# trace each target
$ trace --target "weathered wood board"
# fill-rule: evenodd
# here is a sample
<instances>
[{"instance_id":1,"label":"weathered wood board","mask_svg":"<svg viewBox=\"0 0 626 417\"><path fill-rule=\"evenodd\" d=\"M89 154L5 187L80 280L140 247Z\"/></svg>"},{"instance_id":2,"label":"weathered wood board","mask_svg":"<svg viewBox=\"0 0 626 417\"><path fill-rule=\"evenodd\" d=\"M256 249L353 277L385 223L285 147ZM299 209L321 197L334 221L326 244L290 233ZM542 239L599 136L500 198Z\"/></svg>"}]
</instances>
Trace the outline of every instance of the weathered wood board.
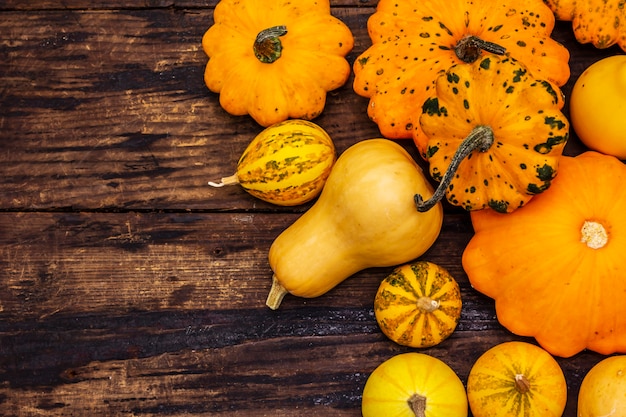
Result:
<instances>
[{"instance_id":1,"label":"weathered wood board","mask_svg":"<svg viewBox=\"0 0 626 417\"><path fill-rule=\"evenodd\" d=\"M138 415L299 416L303 415L360 416L360 394L369 373L383 360L407 350L387 340L377 327L372 310L373 295L389 268L376 268L360 272L323 297L307 300L287 296L278 312L264 307L271 276L266 254L273 239L311 205L285 209L256 200L238 187L214 189L206 183L231 174L242 151L261 128L248 117L233 117L222 111L217 96L206 89L202 76L207 59L201 48L201 36L210 25L216 1L30 1L0 0L0 280L0 414L6 416ZM440 238L424 257L449 269L461 285L464 304L461 323L449 340L425 352L446 360L465 382L473 361L488 348L502 341L519 339L498 325L492 301L471 289L459 260L472 231L468 214L446 205L446 217ZM357 141L381 135L366 114L367 100L353 93L350 82L330 94L323 114L316 120L334 139L339 153ZM376 1L332 1L333 13L351 27L357 43L348 58L351 62L370 44L365 22L375 9ZM570 49L572 78L563 91L567 95L582 69L603 56L619 53L615 48L601 51L575 41L569 23L559 22L553 36ZM584 373L603 356L588 352L559 361L567 376L569 395L566 416L575 417L577 391ZM585 150L574 135L565 152L572 155ZM411 143L401 142L421 164Z\"/></svg>"}]
</instances>

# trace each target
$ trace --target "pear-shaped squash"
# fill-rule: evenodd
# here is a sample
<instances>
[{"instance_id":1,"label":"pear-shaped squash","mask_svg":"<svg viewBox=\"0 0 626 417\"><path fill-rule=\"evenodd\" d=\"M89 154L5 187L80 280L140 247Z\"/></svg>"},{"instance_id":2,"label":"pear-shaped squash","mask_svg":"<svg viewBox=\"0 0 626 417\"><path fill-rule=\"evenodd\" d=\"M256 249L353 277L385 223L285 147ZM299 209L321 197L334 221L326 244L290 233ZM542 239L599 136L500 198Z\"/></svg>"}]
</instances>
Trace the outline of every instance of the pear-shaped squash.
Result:
<instances>
[{"instance_id":1,"label":"pear-shaped squash","mask_svg":"<svg viewBox=\"0 0 626 417\"><path fill-rule=\"evenodd\" d=\"M535 197L524 207L511 213L501 214L491 210L472 211L471 218L475 233L467 245L462 258L463 266L473 287L495 300L498 321L515 334L535 337L539 344L555 356L569 357L587 348L602 354L626 352L626 267L624 260L626 252L626 193L621 189L626 181L626 166L615 157L589 151L576 157L562 156L558 174L549 190Z\"/></svg>"},{"instance_id":2,"label":"pear-shaped squash","mask_svg":"<svg viewBox=\"0 0 626 417\"><path fill-rule=\"evenodd\" d=\"M372 43L355 61L353 66L355 74L353 88L357 94L369 98L368 115L378 126L383 136L392 139L420 136L420 128L416 118L438 75L456 64L471 63L480 58L485 50L497 53L503 53L524 63L536 77L549 80L560 86L564 85L570 76L568 49L550 37L555 24L554 16L542 0L473 1L465 0L428 1L420 0L381 0L368 21L368 30ZM479 93L488 97L488 91Z\"/></svg>"},{"instance_id":3,"label":"pear-shaped squash","mask_svg":"<svg viewBox=\"0 0 626 417\"><path fill-rule=\"evenodd\" d=\"M322 295L350 276L366 268L398 265L419 257L430 248L438 236L442 226L443 212L441 204L436 205L431 211L424 213L417 212L413 199L415 192L432 195L432 188L423 172L408 152L398 144L389 139L366 139L351 146L340 155L332 169L320 196L313 206L277 237L269 249L269 263L273 271L273 283L266 304L273 309L278 308L285 294L290 293L297 296L310 298Z\"/></svg>"}]
</instances>

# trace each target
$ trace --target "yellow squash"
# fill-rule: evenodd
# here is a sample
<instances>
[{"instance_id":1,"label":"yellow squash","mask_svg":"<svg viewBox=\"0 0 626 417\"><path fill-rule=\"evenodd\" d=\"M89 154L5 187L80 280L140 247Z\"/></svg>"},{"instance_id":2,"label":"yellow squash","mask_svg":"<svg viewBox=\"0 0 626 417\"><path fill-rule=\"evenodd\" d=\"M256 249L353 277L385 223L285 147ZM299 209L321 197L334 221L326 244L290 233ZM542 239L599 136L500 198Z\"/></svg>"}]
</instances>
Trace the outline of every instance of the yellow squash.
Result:
<instances>
[{"instance_id":1,"label":"yellow squash","mask_svg":"<svg viewBox=\"0 0 626 417\"><path fill-rule=\"evenodd\" d=\"M283 206L292 206L309 202L319 195L331 170L336 158L334 143L328 134L318 125L308 121L292 119L268 127L253 139L241 156L238 162L236 173L231 176L222 178L219 183L209 182L209 185L216 187L238 184L251 195L264 201Z\"/></svg>"},{"instance_id":2,"label":"yellow squash","mask_svg":"<svg viewBox=\"0 0 626 417\"><path fill-rule=\"evenodd\" d=\"M584 417L610 416L617 417L624 416L626 412L626 356L622 355L618 355L605 358L592 367L585 376L579 389L578 402L578 417ZM621 413L615 414L619 409Z\"/></svg>"},{"instance_id":3,"label":"yellow squash","mask_svg":"<svg viewBox=\"0 0 626 417\"><path fill-rule=\"evenodd\" d=\"M546 351L539 347L525 342L512 341L499 344L486 351L474 364L468 377L467 392L470 408L474 417L562 417L567 399L567 387L564 375L556 360Z\"/></svg>"},{"instance_id":4,"label":"yellow squash","mask_svg":"<svg viewBox=\"0 0 626 417\"><path fill-rule=\"evenodd\" d=\"M614 55L598 60L584 70L573 86L569 102L570 118L573 129L581 141L590 149L626 160L626 119L623 115L626 115L626 55Z\"/></svg>"},{"instance_id":5,"label":"yellow squash","mask_svg":"<svg viewBox=\"0 0 626 417\"><path fill-rule=\"evenodd\" d=\"M453 333L458 323L462 307L461 293L458 284L445 268L428 261L418 261L409 264L405 264L397 268L388 276L381 283L375 297L374 306L375 317L383 333L396 343L407 346L419 348L431 347L441 342Z\"/></svg>"},{"instance_id":6,"label":"yellow squash","mask_svg":"<svg viewBox=\"0 0 626 417\"><path fill-rule=\"evenodd\" d=\"M424 253L435 241L441 229L443 214L442 206L438 204L426 213L417 212L413 197L417 192L432 195L433 190L421 169L407 151L395 142L385 139L367 139L352 145L338 158L320 196L314 205L276 238L269 251L269 263L274 273L272 287L266 303L272 309L278 308L285 294L290 293L297 296L310 298L322 295L356 272L367 268L398 265L416 258Z\"/></svg>"},{"instance_id":7,"label":"yellow squash","mask_svg":"<svg viewBox=\"0 0 626 417\"><path fill-rule=\"evenodd\" d=\"M423 353L411 352L397 355L385 361L376 368L369 377L365 385L362 398L362 417L466 417L468 413L468 404L465 389L462 382L453 369L441 360Z\"/></svg>"}]
</instances>

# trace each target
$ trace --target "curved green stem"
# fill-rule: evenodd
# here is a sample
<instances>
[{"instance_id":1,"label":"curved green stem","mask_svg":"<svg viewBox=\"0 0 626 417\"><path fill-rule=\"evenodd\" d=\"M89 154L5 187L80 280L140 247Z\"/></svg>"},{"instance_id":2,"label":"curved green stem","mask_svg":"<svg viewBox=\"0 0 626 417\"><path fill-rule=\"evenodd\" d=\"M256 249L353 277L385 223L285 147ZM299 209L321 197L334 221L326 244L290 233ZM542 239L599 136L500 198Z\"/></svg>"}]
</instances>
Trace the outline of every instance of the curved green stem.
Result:
<instances>
[{"instance_id":1,"label":"curved green stem","mask_svg":"<svg viewBox=\"0 0 626 417\"><path fill-rule=\"evenodd\" d=\"M507 52L505 48L497 44L483 40L476 36L471 36L466 36L458 42L455 48L455 53L458 58L464 62L469 63L475 62L481 55L483 50L497 55L503 55Z\"/></svg>"},{"instance_id":2,"label":"curved green stem","mask_svg":"<svg viewBox=\"0 0 626 417\"><path fill-rule=\"evenodd\" d=\"M493 131L490 126L480 125L475 127L472 131L462 142L456 151L449 166L435 191L429 200L424 201L422 196L419 193L414 196L416 207L419 212L426 212L436 205L445 195L446 190L455 176L458 169L462 161L466 159L474 150L485 152L490 148L494 141Z\"/></svg>"},{"instance_id":3,"label":"curved green stem","mask_svg":"<svg viewBox=\"0 0 626 417\"><path fill-rule=\"evenodd\" d=\"M279 38L287 33L286 26L282 25L268 28L261 31L257 36L254 43L253 48L255 56L263 63L271 63L280 58L282 51L282 44Z\"/></svg>"}]
</instances>

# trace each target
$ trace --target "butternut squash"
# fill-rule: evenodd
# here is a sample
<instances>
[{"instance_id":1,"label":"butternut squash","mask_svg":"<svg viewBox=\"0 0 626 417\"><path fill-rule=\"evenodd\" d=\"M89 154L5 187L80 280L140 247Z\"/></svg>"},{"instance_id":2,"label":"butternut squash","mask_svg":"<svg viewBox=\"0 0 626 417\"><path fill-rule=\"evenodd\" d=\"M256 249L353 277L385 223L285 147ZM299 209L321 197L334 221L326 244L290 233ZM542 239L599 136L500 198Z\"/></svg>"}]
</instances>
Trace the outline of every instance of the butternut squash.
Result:
<instances>
[{"instance_id":1,"label":"butternut squash","mask_svg":"<svg viewBox=\"0 0 626 417\"><path fill-rule=\"evenodd\" d=\"M339 156L318 199L313 206L277 237L269 249L269 263L273 271L273 282L266 303L272 309L277 309L287 292L300 297L312 298L324 294L350 276L361 270L371 267L382 267L402 264L420 256L430 248L438 236L442 226L443 210L440 203L427 212L418 212L414 200L415 194L424 193L432 197L433 189L422 170L408 152L400 145L388 139L376 138L361 141L351 146Z\"/></svg>"}]
</instances>

